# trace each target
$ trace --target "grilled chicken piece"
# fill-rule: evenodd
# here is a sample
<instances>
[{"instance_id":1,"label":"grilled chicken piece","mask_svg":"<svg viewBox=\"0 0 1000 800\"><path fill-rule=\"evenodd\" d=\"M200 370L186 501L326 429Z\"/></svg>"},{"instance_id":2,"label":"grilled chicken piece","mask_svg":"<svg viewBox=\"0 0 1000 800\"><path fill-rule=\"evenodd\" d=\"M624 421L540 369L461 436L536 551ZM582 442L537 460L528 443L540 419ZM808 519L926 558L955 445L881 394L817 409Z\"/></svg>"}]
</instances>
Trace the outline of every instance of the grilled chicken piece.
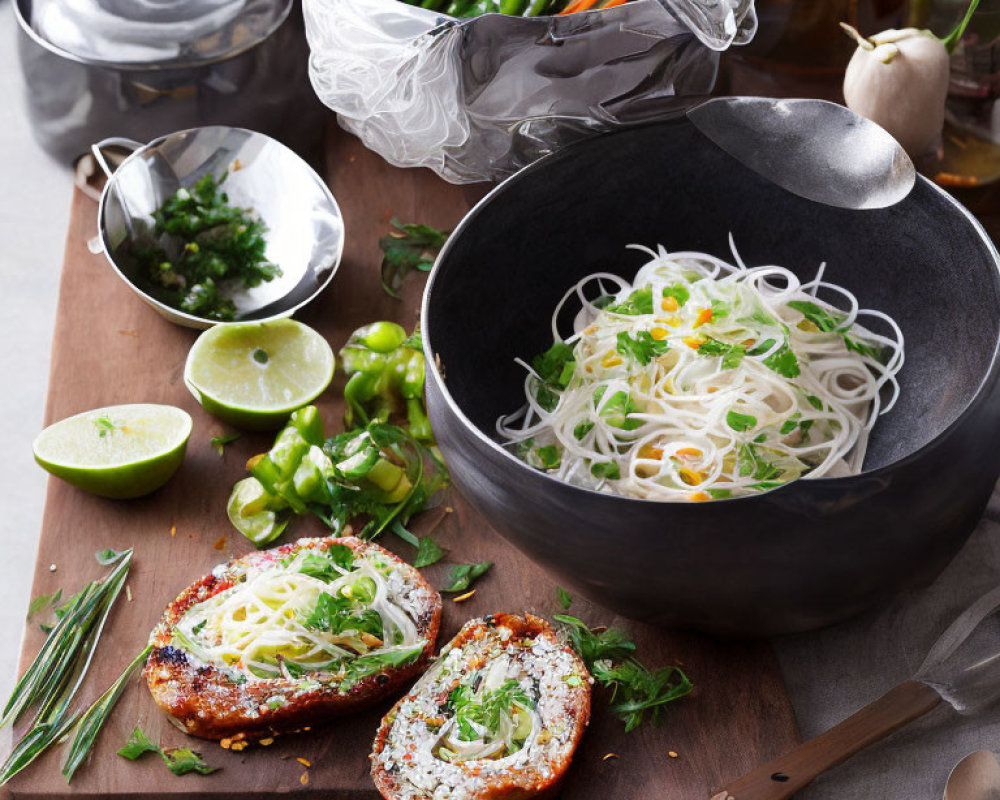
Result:
<instances>
[{"instance_id":1,"label":"grilled chicken piece","mask_svg":"<svg viewBox=\"0 0 1000 800\"><path fill-rule=\"evenodd\" d=\"M557 637L547 621L530 615L524 617L501 613L470 621L441 652L439 659L383 719L371 756L373 781L386 800L521 800L554 794L589 721L592 679L580 657Z\"/></svg>"},{"instance_id":2,"label":"grilled chicken piece","mask_svg":"<svg viewBox=\"0 0 1000 800\"><path fill-rule=\"evenodd\" d=\"M393 693L425 669L434 648L441 618L441 598L415 569L377 545L353 537L309 539L249 555L221 565L186 589L168 606L152 637L154 648L144 671L152 696L178 726L189 734L211 739L254 740L297 729L366 707Z\"/></svg>"}]
</instances>

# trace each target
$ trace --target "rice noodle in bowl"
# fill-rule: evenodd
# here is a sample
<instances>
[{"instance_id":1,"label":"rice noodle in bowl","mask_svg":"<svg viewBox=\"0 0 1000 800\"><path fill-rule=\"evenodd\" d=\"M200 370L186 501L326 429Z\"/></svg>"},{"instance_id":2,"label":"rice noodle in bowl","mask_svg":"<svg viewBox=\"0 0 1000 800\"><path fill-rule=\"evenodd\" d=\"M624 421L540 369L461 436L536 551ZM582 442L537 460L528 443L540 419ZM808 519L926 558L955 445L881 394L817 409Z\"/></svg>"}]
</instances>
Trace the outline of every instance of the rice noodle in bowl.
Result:
<instances>
[{"instance_id":1,"label":"rice noodle in bowl","mask_svg":"<svg viewBox=\"0 0 1000 800\"><path fill-rule=\"evenodd\" d=\"M833 477L861 472L870 427L895 404L899 389L896 377L904 362L903 336L897 324L881 311L861 309L853 293L824 279L825 263L808 283L783 266L746 267L730 239L735 265L701 252L676 252L629 245L651 257L631 282L605 271L585 276L566 293L552 314L553 347L528 363L517 359L526 370L524 407L496 422L499 435L526 462L574 485L642 499L695 502L743 496L773 489L798 478ZM557 319L579 303L571 335L562 338ZM879 328L881 334L862 325L860 319Z\"/></svg>"}]
</instances>

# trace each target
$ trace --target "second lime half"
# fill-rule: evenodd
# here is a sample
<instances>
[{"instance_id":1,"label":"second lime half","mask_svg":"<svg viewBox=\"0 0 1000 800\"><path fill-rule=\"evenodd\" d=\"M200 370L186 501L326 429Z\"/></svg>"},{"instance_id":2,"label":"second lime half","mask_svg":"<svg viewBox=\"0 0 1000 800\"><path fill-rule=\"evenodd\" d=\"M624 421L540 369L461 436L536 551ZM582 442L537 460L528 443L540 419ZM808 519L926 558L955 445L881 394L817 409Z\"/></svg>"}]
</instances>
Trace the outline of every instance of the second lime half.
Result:
<instances>
[{"instance_id":1,"label":"second lime half","mask_svg":"<svg viewBox=\"0 0 1000 800\"><path fill-rule=\"evenodd\" d=\"M260 323L239 323L218 325L203 332L193 345L186 362L184 376L185 384L208 412L238 428L253 431L275 430L283 426L292 411L310 403L326 389L333 377L335 361L332 349L320 334L308 326L290 318Z\"/></svg>"}]
</instances>

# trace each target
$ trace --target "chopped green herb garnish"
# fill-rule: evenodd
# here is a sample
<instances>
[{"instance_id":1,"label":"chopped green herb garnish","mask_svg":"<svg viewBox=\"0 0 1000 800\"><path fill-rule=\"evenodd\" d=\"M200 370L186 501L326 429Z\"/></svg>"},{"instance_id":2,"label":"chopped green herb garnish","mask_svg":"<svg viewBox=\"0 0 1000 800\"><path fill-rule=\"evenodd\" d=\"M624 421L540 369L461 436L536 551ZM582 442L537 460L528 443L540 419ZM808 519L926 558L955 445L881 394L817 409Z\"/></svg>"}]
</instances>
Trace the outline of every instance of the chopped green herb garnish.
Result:
<instances>
[{"instance_id":1,"label":"chopped green herb garnish","mask_svg":"<svg viewBox=\"0 0 1000 800\"><path fill-rule=\"evenodd\" d=\"M590 470L593 477L611 480L619 480L621 477L619 465L615 462L601 462L592 464Z\"/></svg>"},{"instance_id":2,"label":"chopped green herb garnish","mask_svg":"<svg viewBox=\"0 0 1000 800\"><path fill-rule=\"evenodd\" d=\"M538 376L540 383L536 391L536 399L545 411L552 411L558 403L560 392L568 386L575 368L573 348L563 342L555 342L549 349L532 360L532 367Z\"/></svg>"},{"instance_id":3,"label":"chopped green herb garnish","mask_svg":"<svg viewBox=\"0 0 1000 800\"><path fill-rule=\"evenodd\" d=\"M50 607L58 604L62 596L62 590L58 589L57 591L51 594L45 594L37 596L30 601L26 617L28 619Z\"/></svg>"},{"instance_id":4,"label":"chopped green herb garnish","mask_svg":"<svg viewBox=\"0 0 1000 800\"><path fill-rule=\"evenodd\" d=\"M432 565L438 561L444 556L445 552L431 537L425 536L419 540L418 550L414 561L413 566L417 568L421 568Z\"/></svg>"},{"instance_id":5,"label":"chopped green herb garnish","mask_svg":"<svg viewBox=\"0 0 1000 800\"><path fill-rule=\"evenodd\" d=\"M556 588L557 599L561 607L565 610L569 610L573 602L572 597L566 590L561 587Z\"/></svg>"},{"instance_id":6,"label":"chopped green herb garnish","mask_svg":"<svg viewBox=\"0 0 1000 800\"><path fill-rule=\"evenodd\" d=\"M653 314L653 306L652 289L649 287L641 289L637 289L630 294L627 299L620 303L607 305L606 311L610 313L633 316L648 314Z\"/></svg>"},{"instance_id":7,"label":"chopped green herb garnish","mask_svg":"<svg viewBox=\"0 0 1000 800\"><path fill-rule=\"evenodd\" d=\"M154 213L155 228L130 246L131 255L160 298L173 307L204 318L223 321L235 318L236 308L234 302L220 293L220 288L225 282L234 281L242 288L253 288L282 274L280 268L265 258L267 228L250 210L230 205L228 195L219 189L227 174L218 179L207 173L189 188L181 188Z\"/></svg>"},{"instance_id":8,"label":"chopped green herb garnish","mask_svg":"<svg viewBox=\"0 0 1000 800\"><path fill-rule=\"evenodd\" d=\"M93 423L98 431L99 437L103 438L115 430L115 426L108 416L102 416L93 420Z\"/></svg>"},{"instance_id":9,"label":"chopped green herb garnish","mask_svg":"<svg viewBox=\"0 0 1000 800\"><path fill-rule=\"evenodd\" d=\"M573 432L574 438L581 441L593 428L595 423L591 421L587 421L576 425Z\"/></svg>"},{"instance_id":10,"label":"chopped green herb garnish","mask_svg":"<svg viewBox=\"0 0 1000 800\"><path fill-rule=\"evenodd\" d=\"M617 352L622 355L635 361L644 366L650 363L652 359L660 356L667 352L669 345L665 339L659 340L655 339L649 331L638 331L634 337L623 331L617 334Z\"/></svg>"},{"instance_id":11,"label":"chopped green herb garnish","mask_svg":"<svg viewBox=\"0 0 1000 800\"><path fill-rule=\"evenodd\" d=\"M106 566L114 563L127 554L132 553L131 549L120 551L116 551L110 548L106 548L95 552L95 557L99 565Z\"/></svg>"},{"instance_id":12,"label":"chopped green herb garnish","mask_svg":"<svg viewBox=\"0 0 1000 800\"><path fill-rule=\"evenodd\" d=\"M240 438L241 434L237 433L233 433L225 436L213 437L210 440L210 444L216 451L221 458L224 454L224 449L226 445L235 441Z\"/></svg>"},{"instance_id":13,"label":"chopped green herb garnish","mask_svg":"<svg viewBox=\"0 0 1000 800\"><path fill-rule=\"evenodd\" d=\"M672 297L677 301L679 307L683 307L688 301L690 297L689 290L682 284L677 283L663 289L663 298Z\"/></svg>"},{"instance_id":14,"label":"chopped green herb garnish","mask_svg":"<svg viewBox=\"0 0 1000 800\"><path fill-rule=\"evenodd\" d=\"M398 299L399 293L408 274L413 271L428 272L433 265L436 256L447 240L451 232L439 230L427 225L402 223L394 217L389 223L397 230L379 239L379 246L383 253L381 269L381 278L382 286L386 293Z\"/></svg>"},{"instance_id":15,"label":"chopped green herb garnish","mask_svg":"<svg viewBox=\"0 0 1000 800\"><path fill-rule=\"evenodd\" d=\"M128 741L124 747L117 751L119 755L130 760L135 760L146 753L151 752L160 752L159 746L151 741L142 730L139 726L136 726L130 736Z\"/></svg>"},{"instance_id":16,"label":"chopped green herb garnish","mask_svg":"<svg viewBox=\"0 0 1000 800\"><path fill-rule=\"evenodd\" d=\"M833 332L843 323L845 318L839 315L835 316L813 302L792 300L786 303L789 307L802 313L805 319L814 325L820 332Z\"/></svg>"},{"instance_id":17,"label":"chopped green herb garnish","mask_svg":"<svg viewBox=\"0 0 1000 800\"><path fill-rule=\"evenodd\" d=\"M643 722L645 712L650 711L653 722L657 722L665 705L689 693L694 688L684 672L676 667L665 667L652 672L633 657L637 646L618 631L613 629L594 631L577 617L559 614L553 617L564 625L571 645L581 657L594 677L607 689L611 690L612 709L625 723L626 732L631 731Z\"/></svg>"},{"instance_id":18,"label":"chopped green herb garnish","mask_svg":"<svg viewBox=\"0 0 1000 800\"><path fill-rule=\"evenodd\" d=\"M165 763L173 774L179 776L194 772L200 775L207 775L217 771L221 768L211 766L206 763L200 754L188 748L163 748L160 752Z\"/></svg>"},{"instance_id":19,"label":"chopped green herb garnish","mask_svg":"<svg viewBox=\"0 0 1000 800\"><path fill-rule=\"evenodd\" d=\"M785 343L774 353L763 360L764 365L781 375L787 378L796 378L800 373L798 361L793 351Z\"/></svg>"},{"instance_id":20,"label":"chopped green herb garnish","mask_svg":"<svg viewBox=\"0 0 1000 800\"><path fill-rule=\"evenodd\" d=\"M482 563L464 564L458 564L453 566L448 576L449 584L442 591L455 593L467 590L474 582L485 574L492 567L492 562L480 562Z\"/></svg>"},{"instance_id":21,"label":"chopped green herb garnish","mask_svg":"<svg viewBox=\"0 0 1000 800\"><path fill-rule=\"evenodd\" d=\"M721 365L723 369L734 369L739 366L747 352L745 347L739 344L731 345L714 339L710 338L699 347L698 352L700 355L711 356L722 356Z\"/></svg>"},{"instance_id":22,"label":"chopped green herb garnish","mask_svg":"<svg viewBox=\"0 0 1000 800\"><path fill-rule=\"evenodd\" d=\"M744 414L731 410L727 414L726 421L728 426L735 431L739 432L743 432L753 429L757 424L757 418L751 415Z\"/></svg>"}]
</instances>

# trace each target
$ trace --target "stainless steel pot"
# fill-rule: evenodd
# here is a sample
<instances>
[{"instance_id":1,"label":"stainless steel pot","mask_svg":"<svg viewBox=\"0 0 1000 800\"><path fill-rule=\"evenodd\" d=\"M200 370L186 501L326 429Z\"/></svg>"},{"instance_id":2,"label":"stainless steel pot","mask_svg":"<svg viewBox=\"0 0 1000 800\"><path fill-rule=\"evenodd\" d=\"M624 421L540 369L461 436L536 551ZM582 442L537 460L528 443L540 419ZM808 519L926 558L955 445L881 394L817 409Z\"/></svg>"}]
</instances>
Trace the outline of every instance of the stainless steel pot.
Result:
<instances>
[{"instance_id":1,"label":"stainless steel pot","mask_svg":"<svg viewBox=\"0 0 1000 800\"><path fill-rule=\"evenodd\" d=\"M210 58L133 63L84 58L50 42L31 27L33 0L15 0L13 7L19 24L18 51L26 86L26 103L33 130L42 147L59 160L70 161L87 151L93 142L117 135L145 142L173 130L216 124L249 128L275 137L315 164L321 156L324 110L310 87L307 71L308 52L299 7L289 0L268 29Z\"/></svg>"}]
</instances>

